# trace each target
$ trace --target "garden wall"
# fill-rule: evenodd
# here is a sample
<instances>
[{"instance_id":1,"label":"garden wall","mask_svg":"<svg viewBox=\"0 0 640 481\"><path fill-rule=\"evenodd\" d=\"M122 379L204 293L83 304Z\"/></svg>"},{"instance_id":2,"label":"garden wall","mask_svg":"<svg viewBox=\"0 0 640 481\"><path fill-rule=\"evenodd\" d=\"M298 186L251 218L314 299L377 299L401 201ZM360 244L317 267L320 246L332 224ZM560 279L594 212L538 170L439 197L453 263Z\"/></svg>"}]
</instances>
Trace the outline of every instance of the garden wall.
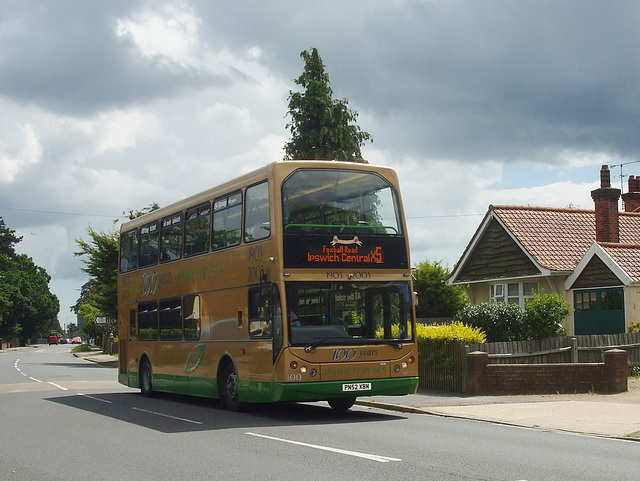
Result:
<instances>
[{"instance_id":1,"label":"garden wall","mask_svg":"<svg viewBox=\"0 0 640 481\"><path fill-rule=\"evenodd\" d=\"M472 352L467 355L466 393L474 395L552 394L557 393L585 393L589 392L608 393L623 392L627 390L628 370L626 351L615 349L604 352L604 363L523 364L489 364L489 355L485 352Z\"/></svg>"}]
</instances>

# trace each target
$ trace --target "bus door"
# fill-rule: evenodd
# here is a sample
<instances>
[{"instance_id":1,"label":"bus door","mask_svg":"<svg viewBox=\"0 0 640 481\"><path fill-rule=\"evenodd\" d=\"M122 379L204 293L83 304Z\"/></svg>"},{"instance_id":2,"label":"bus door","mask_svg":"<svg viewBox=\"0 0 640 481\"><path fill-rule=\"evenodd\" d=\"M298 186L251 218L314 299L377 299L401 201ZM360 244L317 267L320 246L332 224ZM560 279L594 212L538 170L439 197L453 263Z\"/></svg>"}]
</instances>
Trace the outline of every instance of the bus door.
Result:
<instances>
[{"instance_id":1,"label":"bus door","mask_svg":"<svg viewBox=\"0 0 640 481\"><path fill-rule=\"evenodd\" d=\"M119 355L120 359L120 367L127 371L122 373L128 375L128 386L138 386L138 368L136 364L138 344L137 333L137 311L136 307L131 307L129 310L129 325L127 329L127 335L126 339L120 341L121 347L124 347L120 351Z\"/></svg>"},{"instance_id":2,"label":"bus door","mask_svg":"<svg viewBox=\"0 0 640 481\"><path fill-rule=\"evenodd\" d=\"M269 349L265 349L266 345L259 343L260 347L256 349L256 356L253 368L261 378L271 381L273 374L273 364L282 346L283 340L281 302L277 285L265 283L258 286L254 286L249 289L249 328L250 338L255 341L268 341Z\"/></svg>"}]
</instances>

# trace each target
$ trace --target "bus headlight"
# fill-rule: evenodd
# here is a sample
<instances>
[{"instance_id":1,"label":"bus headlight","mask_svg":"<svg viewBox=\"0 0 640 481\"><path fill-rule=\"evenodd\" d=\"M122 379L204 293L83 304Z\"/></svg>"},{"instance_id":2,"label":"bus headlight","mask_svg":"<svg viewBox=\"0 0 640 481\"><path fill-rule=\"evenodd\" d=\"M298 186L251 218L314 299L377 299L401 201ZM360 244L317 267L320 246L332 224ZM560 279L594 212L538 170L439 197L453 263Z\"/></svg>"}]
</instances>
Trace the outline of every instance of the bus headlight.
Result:
<instances>
[{"instance_id":1,"label":"bus headlight","mask_svg":"<svg viewBox=\"0 0 640 481\"><path fill-rule=\"evenodd\" d=\"M310 375L311 377L315 377L317 374L317 373L316 369L311 369L310 371Z\"/></svg>"},{"instance_id":2,"label":"bus headlight","mask_svg":"<svg viewBox=\"0 0 640 481\"><path fill-rule=\"evenodd\" d=\"M302 374L306 374L307 372L307 368L306 366L302 366L300 367L300 371Z\"/></svg>"}]
</instances>

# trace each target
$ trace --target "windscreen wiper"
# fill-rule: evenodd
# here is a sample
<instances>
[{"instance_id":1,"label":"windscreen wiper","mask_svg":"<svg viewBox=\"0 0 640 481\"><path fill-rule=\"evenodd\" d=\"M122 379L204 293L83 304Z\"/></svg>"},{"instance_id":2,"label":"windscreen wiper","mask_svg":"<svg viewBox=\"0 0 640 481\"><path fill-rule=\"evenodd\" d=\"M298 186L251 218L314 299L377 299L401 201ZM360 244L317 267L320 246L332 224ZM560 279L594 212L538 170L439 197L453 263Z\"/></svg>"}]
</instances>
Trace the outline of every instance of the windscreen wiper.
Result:
<instances>
[{"instance_id":1,"label":"windscreen wiper","mask_svg":"<svg viewBox=\"0 0 640 481\"><path fill-rule=\"evenodd\" d=\"M369 339L353 339L348 343L359 344L388 344L394 346L398 349L402 349L404 345L403 340L386 340L382 339L373 341ZM327 337L317 340L303 349L308 353L312 351L318 346L324 343L329 340L334 340L338 339L343 340L346 338L339 336L334 336L330 337Z\"/></svg>"},{"instance_id":2,"label":"windscreen wiper","mask_svg":"<svg viewBox=\"0 0 640 481\"><path fill-rule=\"evenodd\" d=\"M404 345L403 341L401 340L391 340L386 339L378 341L382 344L387 344L392 345L399 349L402 349Z\"/></svg>"},{"instance_id":3,"label":"windscreen wiper","mask_svg":"<svg viewBox=\"0 0 640 481\"><path fill-rule=\"evenodd\" d=\"M332 336L330 337L325 337L321 339L317 340L305 348L304 350L308 353L312 351L318 346L324 343L329 340L338 339L344 340L346 338L342 336Z\"/></svg>"}]
</instances>

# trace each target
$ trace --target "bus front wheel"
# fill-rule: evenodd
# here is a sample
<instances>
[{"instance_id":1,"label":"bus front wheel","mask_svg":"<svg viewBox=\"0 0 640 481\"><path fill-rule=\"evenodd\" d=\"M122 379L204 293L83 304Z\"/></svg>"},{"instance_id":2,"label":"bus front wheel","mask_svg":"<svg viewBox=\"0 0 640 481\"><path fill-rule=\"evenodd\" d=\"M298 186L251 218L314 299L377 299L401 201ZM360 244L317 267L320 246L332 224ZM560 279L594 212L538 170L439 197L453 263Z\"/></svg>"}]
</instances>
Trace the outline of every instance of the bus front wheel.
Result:
<instances>
[{"instance_id":1,"label":"bus front wheel","mask_svg":"<svg viewBox=\"0 0 640 481\"><path fill-rule=\"evenodd\" d=\"M152 382L152 372L151 365L148 358L145 357L141 365L140 372L140 384L141 394L146 397L153 397L154 394Z\"/></svg>"},{"instance_id":2,"label":"bus front wheel","mask_svg":"<svg viewBox=\"0 0 640 481\"><path fill-rule=\"evenodd\" d=\"M354 404L356 400L356 397L350 397L346 398L337 398L328 400L329 405L336 411L346 411L350 409Z\"/></svg>"},{"instance_id":3,"label":"bus front wheel","mask_svg":"<svg viewBox=\"0 0 640 481\"><path fill-rule=\"evenodd\" d=\"M221 372L220 381L221 379L220 394L224 406L231 411L237 412L243 410L245 404L238 400L238 377L232 362L227 362Z\"/></svg>"}]
</instances>

